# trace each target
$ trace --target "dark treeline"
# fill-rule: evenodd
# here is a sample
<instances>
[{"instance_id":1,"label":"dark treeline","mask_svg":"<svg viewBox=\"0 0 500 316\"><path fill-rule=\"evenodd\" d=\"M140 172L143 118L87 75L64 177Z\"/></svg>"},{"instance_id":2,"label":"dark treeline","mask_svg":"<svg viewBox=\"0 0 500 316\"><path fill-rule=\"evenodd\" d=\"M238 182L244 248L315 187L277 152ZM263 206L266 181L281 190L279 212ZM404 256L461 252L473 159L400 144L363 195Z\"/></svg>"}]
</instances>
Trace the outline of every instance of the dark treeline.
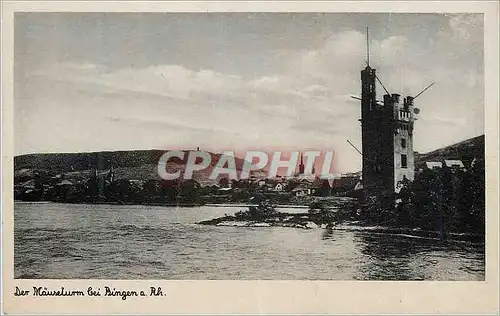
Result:
<instances>
[{"instance_id":1,"label":"dark treeline","mask_svg":"<svg viewBox=\"0 0 500 316\"><path fill-rule=\"evenodd\" d=\"M461 169L441 168L431 170L426 169L416 174L414 182L406 181L401 183L402 187L400 191L396 196L396 207L386 207L395 199L392 195L373 197L363 204L358 217L367 222L385 225L446 232L464 232L485 234L485 175L484 160L477 160L467 171Z\"/></svg>"},{"instance_id":2,"label":"dark treeline","mask_svg":"<svg viewBox=\"0 0 500 316\"><path fill-rule=\"evenodd\" d=\"M153 179L146 181L136 181L125 179L118 179L114 180L108 176L90 176L79 181L72 181L51 177L45 177L36 173L34 179L30 180L28 184L14 191L14 198L17 200L32 201L47 201L73 203L95 203L100 202L131 203L135 204L148 203L167 203L174 202L192 204L198 204L199 196L205 192L196 181L192 180L182 181L184 182L157 180Z\"/></svg>"},{"instance_id":3,"label":"dark treeline","mask_svg":"<svg viewBox=\"0 0 500 316\"><path fill-rule=\"evenodd\" d=\"M309 195L297 197L293 194L293 190L300 185L299 181L293 179L285 182L279 182L271 180L230 180L226 178L221 178L216 185L203 186L195 180L173 180L169 181L156 179L142 180L124 179L126 178L114 179L112 170L98 174L95 170L82 173L73 173L70 177L63 174L54 175L41 170L27 175L20 175L15 178L14 196L15 200L30 201L48 201L70 203L116 203L139 204L181 204L198 205L208 203L246 203L257 193L264 195L276 204L300 204L313 199L318 196L329 196L328 190L318 185L314 192ZM273 189L278 183L282 183L284 188L280 192Z\"/></svg>"}]
</instances>

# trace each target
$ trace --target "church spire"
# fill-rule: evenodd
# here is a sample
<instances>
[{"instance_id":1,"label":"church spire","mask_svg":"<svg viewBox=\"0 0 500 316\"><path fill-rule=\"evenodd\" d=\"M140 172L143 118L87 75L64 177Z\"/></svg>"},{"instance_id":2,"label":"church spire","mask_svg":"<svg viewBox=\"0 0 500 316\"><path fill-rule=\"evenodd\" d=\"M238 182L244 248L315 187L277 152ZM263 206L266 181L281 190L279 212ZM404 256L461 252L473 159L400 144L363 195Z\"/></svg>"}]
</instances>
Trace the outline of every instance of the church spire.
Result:
<instances>
[{"instance_id":1,"label":"church spire","mask_svg":"<svg viewBox=\"0 0 500 316\"><path fill-rule=\"evenodd\" d=\"M304 170L305 168L304 169L303 158L303 154L301 154L301 160L299 166L299 174L302 175L304 174Z\"/></svg>"}]
</instances>

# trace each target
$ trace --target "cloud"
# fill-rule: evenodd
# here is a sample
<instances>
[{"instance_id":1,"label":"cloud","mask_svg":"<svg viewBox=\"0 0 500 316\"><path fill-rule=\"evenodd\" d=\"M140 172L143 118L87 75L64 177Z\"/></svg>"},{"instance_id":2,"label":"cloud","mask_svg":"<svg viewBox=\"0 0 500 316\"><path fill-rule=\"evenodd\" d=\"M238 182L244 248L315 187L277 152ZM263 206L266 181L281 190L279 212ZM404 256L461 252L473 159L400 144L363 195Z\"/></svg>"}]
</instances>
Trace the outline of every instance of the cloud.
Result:
<instances>
[{"instance_id":1,"label":"cloud","mask_svg":"<svg viewBox=\"0 0 500 316\"><path fill-rule=\"evenodd\" d=\"M449 26L452 31L452 38L459 42L469 42L467 41L482 39L483 26L484 22L484 14L446 14L449 18Z\"/></svg>"},{"instance_id":2,"label":"cloud","mask_svg":"<svg viewBox=\"0 0 500 316\"><path fill-rule=\"evenodd\" d=\"M364 34L347 29L330 35L321 44L301 50L269 51L282 67L275 67L273 73L251 76L240 74L235 67L234 72L205 68L195 69L179 64L163 64L134 67L113 68L88 62L71 62L49 63L28 72L25 76L29 79L19 86L19 102L16 125L16 148L17 152L36 151L84 151L88 150L165 147L237 147L234 149L282 147L333 149L338 151L339 169L354 171L360 169L360 156L347 144L346 138L360 145L359 102L351 99L348 94L360 95L360 70L365 67L366 41ZM433 149L439 145L430 135L438 134L443 125L452 126L453 133L445 140L461 140L482 130L482 96L483 80L482 69L471 63L459 63L454 59L441 56L443 42L436 41L425 47L411 41L407 36L398 34L371 40L371 64L378 69L379 76L390 91L414 95L434 80L437 84L416 101L423 114L416 127L416 150L423 151ZM439 35L449 43L461 39L469 41L474 35L476 22L460 16L448 25L451 31ZM384 91L379 87L379 97Z\"/></svg>"}]
</instances>

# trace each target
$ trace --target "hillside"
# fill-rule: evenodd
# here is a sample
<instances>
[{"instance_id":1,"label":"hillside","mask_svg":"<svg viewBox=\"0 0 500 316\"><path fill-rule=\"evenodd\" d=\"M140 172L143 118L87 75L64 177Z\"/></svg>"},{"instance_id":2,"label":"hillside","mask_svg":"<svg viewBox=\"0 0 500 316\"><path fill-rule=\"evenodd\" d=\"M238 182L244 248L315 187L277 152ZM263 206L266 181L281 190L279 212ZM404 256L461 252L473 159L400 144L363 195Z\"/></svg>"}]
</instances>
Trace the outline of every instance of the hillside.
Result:
<instances>
[{"instance_id":1,"label":"hillside","mask_svg":"<svg viewBox=\"0 0 500 316\"><path fill-rule=\"evenodd\" d=\"M113 166L115 179L134 179L139 180L160 179L158 175L157 168L158 160L165 151L157 150L138 150L136 151L114 151L83 153L58 153L36 154L23 155L14 157L14 182L19 183L31 178L37 173L53 176L59 174L64 174L68 179L75 178L84 177L90 174L90 170L108 170ZM218 181L209 178L214 166L220 158L222 154L209 153L212 157L211 165L207 169L195 172L193 178L203 185L212 185ZM172 172L184 169L189 151L185 151L185 160L175 159L170 159L167 165L167 171ZM241 170L245 161L240 158L235 158L236 169Z\"/></svg>"},{"instance_id":2,"label":"hillside","mask_svg":"<svg viewBox=\"0 0 500 316\"><path fill-rule=\"evenodd\" d=\"M88 170L89 169L108 169L112 166L116 168L125 167L136 167L148 164L156 164L163 151L157 150L141 150L137 151L109 151L85 153L50 153L22 155L14 157L14 170L27 169L41 169L58 173L63 172Z\"/></svg>"},{"instance_id":3,"label":"hillside","mask_svg":"<svg viewBox=\"0 0 500 316\"><path fill-rule=\"evenodd\" d=\"M415 164L417 165L427 161L442 161L445 159L455 159L462 160L465 166L469 166L474 158L485 158L485 136L481 135L476 137L465 140L427 153L423 154L416 155L415 160Z\"/></svg>"},{"instance_id":4,"label":"hillside","mask_svg":"<svg viewBox=\"0 0 500 316\"><path fill-rule=\"evenodd\" d=\"M14 170L27 169L42 169L57 172L61 172L78 171L92 169L108 169L112 166L114 168L139 167L145 165L157 165L159 158L167 151L161 150L135 150L133 151L108 151L84 153L54 153L32 154L22 155L14 157ZM221 154L208 153L212 156L212 166L220 159ZM244 160L236 157L236 166L239 171L243 167ZM169 160L181 164L185 164L185 158L183 161L174 158ZM186 159L190 151L187 150L185 154Z\"/></svg>"}]
</instances>

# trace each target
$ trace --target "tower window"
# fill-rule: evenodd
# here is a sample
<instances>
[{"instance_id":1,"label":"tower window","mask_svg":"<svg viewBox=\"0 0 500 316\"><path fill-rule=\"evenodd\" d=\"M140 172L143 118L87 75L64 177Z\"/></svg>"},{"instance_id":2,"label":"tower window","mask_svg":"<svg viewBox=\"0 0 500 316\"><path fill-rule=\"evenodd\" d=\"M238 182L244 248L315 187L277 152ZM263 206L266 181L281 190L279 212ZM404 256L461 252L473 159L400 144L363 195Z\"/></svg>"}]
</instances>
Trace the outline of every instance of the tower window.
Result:
<instances>
[{"instance_id":1,"label":"tower window","mask_svg":"<svg viewBox=\"0 0 500 316\"><path fill-rule=\"evenodd\" d=\"M403 168L407 168L407 156L406 154L402 154L401 157L401 167Z\"/></svg>"},{"instance_id":2,"label":"tower window","mask_svg":"<svg viewBox=\"0 0 500 316\"><path fill-rule=\"evenodd\" d=\"M402 148L406 148L406 140L407 139L403 138L401 140L401 146Z\"/></svg>"}]
</instances>

